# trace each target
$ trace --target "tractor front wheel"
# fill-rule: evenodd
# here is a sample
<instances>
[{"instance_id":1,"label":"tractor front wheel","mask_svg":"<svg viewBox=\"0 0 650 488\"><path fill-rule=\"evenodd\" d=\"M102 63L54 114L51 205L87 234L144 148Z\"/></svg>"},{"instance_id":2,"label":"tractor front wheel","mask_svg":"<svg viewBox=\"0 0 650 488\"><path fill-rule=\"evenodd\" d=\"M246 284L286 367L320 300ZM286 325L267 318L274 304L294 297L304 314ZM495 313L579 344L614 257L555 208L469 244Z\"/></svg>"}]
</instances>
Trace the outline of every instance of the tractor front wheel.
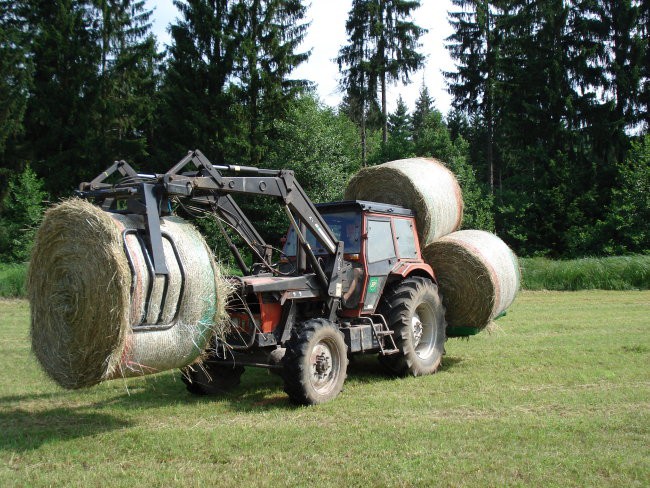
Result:
<instances>
[{"instance_id":1,"label":"tractor front wheel","mask_svg":"<svg viewBox=\"0 0 650 488\"><path fill-rule=\"evenodd\" d=\"M348 362L347 355L347 347L344 341L343 335L333 323L324 319L312 319L303 323L301 327L294 330L286 348L286 352L282 360L282 374L285 384L284 388L293 403L309 405L324 403L336 397L342 389L346 376Z\"/></svg>"}]
</instances>

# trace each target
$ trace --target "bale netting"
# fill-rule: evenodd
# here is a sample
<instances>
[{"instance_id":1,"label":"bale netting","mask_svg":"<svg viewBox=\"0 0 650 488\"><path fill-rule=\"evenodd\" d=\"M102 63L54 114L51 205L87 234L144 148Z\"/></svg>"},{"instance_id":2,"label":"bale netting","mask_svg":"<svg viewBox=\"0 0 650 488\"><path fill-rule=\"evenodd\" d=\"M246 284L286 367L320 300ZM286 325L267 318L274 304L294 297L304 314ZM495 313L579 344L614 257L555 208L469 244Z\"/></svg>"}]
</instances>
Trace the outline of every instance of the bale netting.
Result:
<instances>
[{"instance_id":1,"label":"bale netting","mask_svg":"<svg viewBox=\"0 0 650 488\"><path fill-rule=\"evenodd\" d=\"M177 217L161 218L164 255L169 275L155 275L143 237L144 221L142 216L108 213L83 200L71 199L54 206L47 211L37 233L27 278L28 297L30 301L32 350L45 372L62 387L72 389L87 387L111 378L143 375L185 366L199 358L213 334L223 332L226 300L230 290L201 234L190 224Z\"/></svg>"},{"instance_id":2,"label":"bale netting","mask_svg":"<svg viewBox=\"0 0 650 488\"><path fill-rule=\"evenodd\" d=\"M435 240L460 228L463 214L462 191L454 174L439 161L431 158L412 158L388 162L377 166L362 168L350 181L345 192L345 199L366 200L403 206L415 210L418 233L422 246L429 244Z\"/></svg>"},{"instance_id":3,"label":"bale netting","mask_svg":"<svg viewBox=\"0 0 650 488\"><path fill-rule=\"evenodd\" d=\"M464 230L452 233L427 246L423 251L424 260L432 266L438 280L440 290L446 310L449 336L460 336L473 335L486 327L495 318L507 309L514 300L520 285L520 271L516 256L504 242L494 234L478 230Z\"/></svg>"}]
</instances>

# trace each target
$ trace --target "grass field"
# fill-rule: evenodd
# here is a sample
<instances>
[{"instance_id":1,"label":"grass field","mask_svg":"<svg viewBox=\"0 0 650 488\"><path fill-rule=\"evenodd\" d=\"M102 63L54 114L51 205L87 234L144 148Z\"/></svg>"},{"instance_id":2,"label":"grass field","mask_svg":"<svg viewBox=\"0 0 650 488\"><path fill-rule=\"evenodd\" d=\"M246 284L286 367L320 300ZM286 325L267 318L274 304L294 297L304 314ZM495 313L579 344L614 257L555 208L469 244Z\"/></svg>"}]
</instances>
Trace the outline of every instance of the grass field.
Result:
<instances>
[{"instance_id":1,"label":"grass field","mask_svg":"<svg viewBox=\"0 0 650 488\"><path fill-rule=\"evenodd\" d=\"M287 402L279 378L258 370L247 370L238 389L222 399L195 398L186 393L177 371L146 378L109 382L85 391L63 391L45 378L29 351L27 302L0 300L0 486L122 486L126 487L291 486L650 486L650 292L523 292L506 317L499 320L496 332L477 335L470 340L449 340L443 369L436 375L420 378L391 379L384 376L373 357L353 364L343 393L336 401L317 407L294 407Z\"/></svg>"}]
</instances>

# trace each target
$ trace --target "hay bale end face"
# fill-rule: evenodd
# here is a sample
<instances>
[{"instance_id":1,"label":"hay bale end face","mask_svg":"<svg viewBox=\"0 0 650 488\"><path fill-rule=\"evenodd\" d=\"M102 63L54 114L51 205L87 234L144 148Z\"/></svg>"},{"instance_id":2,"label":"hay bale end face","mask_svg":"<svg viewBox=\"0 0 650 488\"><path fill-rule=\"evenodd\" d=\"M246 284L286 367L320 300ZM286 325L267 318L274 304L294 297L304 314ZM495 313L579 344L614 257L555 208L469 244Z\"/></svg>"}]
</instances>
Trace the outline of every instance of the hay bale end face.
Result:
<instances>
[{"instance_id":1,"label":"hay bale end face","mask_svg":"<svg viewBox=\"0 0 650 488\"><path fill-rule=\"evenodd\" d=\"M161 219L165 260L170 272L168 276L155 275L148 269L146 249L136 233L145 226L142 217L107 213L83 200L71 199L49 209L37 234L27 277L28 296L30 301L32 350L46 373L62 387L72 389L90 386L110 378L148 374L186 365L198 358L223 317L229 287L221 278L219 269L201 235L189 224L175 217Z\"/></svg>"},{"instance_id":2,"label":"hay bale end face","mask_svg":"<svg viewBox=\"0 0 650 488\"><path fill-rule=\"evenodd\" d=\"M513 302L520 286L520 272L516 256L504 242L495 235L488 232L476 230L463 230L447 235L423 249L424 260L434 268L445 307L448 326L448 335L455 336L471 335L483 329L495 318L507 309Z\"/></svg>"},{"instance_id":3,"label":"hay bale end face","mask_svg":"<svg viewBox=\"0 0 650 488\"><path fill-rule=\"evenodd\" d=\"M388 162L377 166L362 168L350 181L345 192L345 199L366 200L402 206L414 210L415 214L419 238L422 246L432 243L436 239L460 228L463 212L462 191L453 173L439 161L431 158L413 158Z\"/></svg>"}]
</instances>

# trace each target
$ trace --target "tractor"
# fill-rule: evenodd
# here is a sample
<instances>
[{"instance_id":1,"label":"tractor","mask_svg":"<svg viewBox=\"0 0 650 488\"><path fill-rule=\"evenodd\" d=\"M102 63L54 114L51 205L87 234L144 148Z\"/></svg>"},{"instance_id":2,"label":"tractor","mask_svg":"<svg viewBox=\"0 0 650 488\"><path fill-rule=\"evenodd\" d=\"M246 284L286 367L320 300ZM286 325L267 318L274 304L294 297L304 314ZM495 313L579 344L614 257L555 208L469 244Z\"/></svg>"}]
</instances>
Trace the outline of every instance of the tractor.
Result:
<instances>
[{"instance_id":1,"label":"tractor","mask_svg":"<svg viewBox=\"0 0 650 488\"><path fill-rule=\"evenodd\" d=\"M235 165L213 165L198 149L189 153L164 174L142 175L124 161L117 162L91 182L81 184L77 196L91 200L107 211L124 211L144 216L143 240L146 244L152 269L155 274L166 274L159 218L172 212L173 204L191 214L213 215L239 269L239 274L228 277L233 289L227 307L230 324L227 334L214 337L201 364L183 368L183 380L191 393L202 395L219 394L239 384L245 367L263 367L281 375L289 400L301 404L320 404L333 399L342 391L350 356L373 353L392 374L417 376L434 373L441 363L446 337L445 313L433 269L422 260L414 212L401 206L367 201L349 201L315 204L311 201L290 170L277 170ZM238 195L264 196L275 200L283 207L290 225L279 249L267 244L233 198ZM236 242L245 243L252 259L246 257ZM114 174L122 176L117 183L107 183Z\"/></svg>"}]
</instances>

